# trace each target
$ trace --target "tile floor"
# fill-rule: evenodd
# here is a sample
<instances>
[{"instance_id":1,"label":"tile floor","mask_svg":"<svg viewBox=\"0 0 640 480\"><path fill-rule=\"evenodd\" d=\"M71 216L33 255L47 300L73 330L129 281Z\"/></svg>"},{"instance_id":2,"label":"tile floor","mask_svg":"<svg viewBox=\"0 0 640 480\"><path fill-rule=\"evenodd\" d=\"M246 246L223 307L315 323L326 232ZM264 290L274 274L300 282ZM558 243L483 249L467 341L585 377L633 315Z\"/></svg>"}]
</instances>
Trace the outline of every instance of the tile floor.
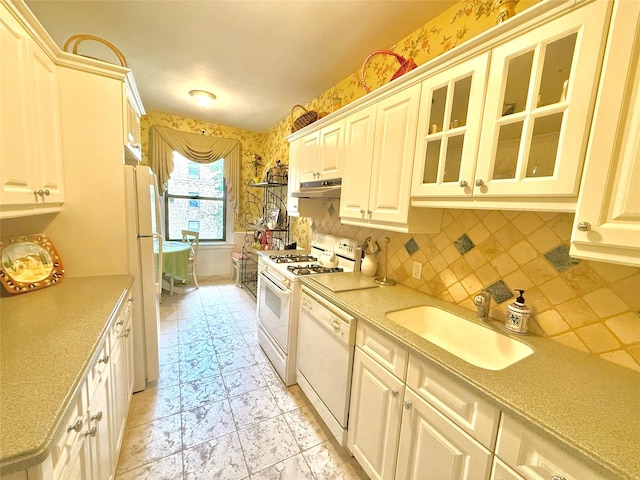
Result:
<instances>
[{"instance_id":1,"label":"tile floor","mask_svg":"<svg viewBox=\"0 0 640 480\"><path fill-rule=\"evenodd\" d=\"M133 396L115 480L238 479L364 479L368 478L353 458L336 443L297 385L285 388L257 343L255 301L229 281L207 283L183 295L163 296L161 307L160 359L161 371L157 384Z\"/></svg>"}]
</instances>

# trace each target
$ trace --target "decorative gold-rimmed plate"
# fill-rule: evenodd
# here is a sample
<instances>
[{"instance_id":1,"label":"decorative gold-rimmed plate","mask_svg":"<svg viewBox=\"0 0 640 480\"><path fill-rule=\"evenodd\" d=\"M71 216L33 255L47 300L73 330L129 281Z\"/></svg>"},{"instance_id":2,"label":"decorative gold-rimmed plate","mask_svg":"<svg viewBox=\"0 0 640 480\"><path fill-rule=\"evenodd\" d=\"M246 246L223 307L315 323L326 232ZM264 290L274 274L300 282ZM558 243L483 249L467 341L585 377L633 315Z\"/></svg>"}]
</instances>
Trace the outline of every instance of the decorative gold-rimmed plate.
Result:
<instances>
[{"instance_id":1,"label":"decorative gold-rimmed plate","mask_svg":"<svg viewBox=\"0 0 640 480\"><path fill-rule=\"evenodd\" d=\"M64 276L64 269L59 255L53 243L43 234L35 234L10 237L0 239L0 256L1 260L0 271L0 281L7 292L11 294L19 294L51 286L63 280Z\"/></svg>"}]
</instances>

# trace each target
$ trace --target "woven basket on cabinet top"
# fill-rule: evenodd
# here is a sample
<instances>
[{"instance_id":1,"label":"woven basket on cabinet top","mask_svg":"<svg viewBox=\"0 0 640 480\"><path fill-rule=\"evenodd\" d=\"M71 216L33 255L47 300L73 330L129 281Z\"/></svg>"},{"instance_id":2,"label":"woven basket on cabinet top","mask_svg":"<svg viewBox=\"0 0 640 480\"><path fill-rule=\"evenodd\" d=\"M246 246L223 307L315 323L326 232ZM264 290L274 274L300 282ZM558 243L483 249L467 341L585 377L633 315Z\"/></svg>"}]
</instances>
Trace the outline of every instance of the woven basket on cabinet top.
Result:
<instances>
[{"instance_id":1,"label":"woven basket on cabinet top","mask_svg":"<svg viewBox=\"0 0 640 480\"><path fill-rule=\"evenodd\" d=\"M81 42L88 40L96 41L106 46L113 52L120 62L121 66L128 68L128 65L125 57L120 50L111 43L104 39L93 35L81 34L70 36L64 44L63 49L65 52L69 52L69 47L72 46L72 50L71 53L99 60L106 61L101 59L84 55L78 53L78 48Z\"/></svg>"},{"instance_id":2,"label":"woven basket on cabinet top","mask_svg":"<svg viewBox=\"0 0 640 480\"><path fill-rule=\"evenodd\" d=\"M318 113L314 111L309 111L301 105L298 104L293 106L290 117L291 117L291 121L292 127L291 129L292 133L313 123L318 120ZM305 113L300 116L294 120L294 112L296 108L302 109Z\"/></svg>"},{"instance_id":3,"label":"woven basket on cabinet top","mask_svg":"<svg viewBox=\"0 0 640 480\"><path fill-rule=\"evenodd\" d=\"M360 82L367 93L371 92L371 90L366 83L364 74L369 62L374 56L382 54L394 56L400 64L400 68L395 72L391 79L391 81L416 68L417 66L413 58L406 58L395 52L388 50L376 50L367 56L363 63L360 73Z\"/></svg>"}]
</instances>

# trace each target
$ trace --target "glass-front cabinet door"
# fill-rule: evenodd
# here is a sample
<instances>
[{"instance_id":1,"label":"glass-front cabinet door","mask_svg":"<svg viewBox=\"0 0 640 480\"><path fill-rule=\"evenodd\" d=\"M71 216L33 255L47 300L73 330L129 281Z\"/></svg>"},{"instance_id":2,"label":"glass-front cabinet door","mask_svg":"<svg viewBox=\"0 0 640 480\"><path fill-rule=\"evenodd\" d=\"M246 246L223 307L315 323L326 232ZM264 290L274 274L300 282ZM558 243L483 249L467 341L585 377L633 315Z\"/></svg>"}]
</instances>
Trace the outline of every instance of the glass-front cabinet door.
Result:
<instances>
[{"instance_id":1,"label":"glass-front cabinet door","mask_svg":"<svg viewBox=\"0 0 640 480\"><path fill-rule=\"evenodd\" d=\"M434 75L423 82L412 184L412 197L433 196L450 196L471 195L478 142L479 138L489 53L486 53Z\"/></svg>"},{"instance_id":2,"label":"glass-front cabinet door","mask_svg":"<svg viewBox=\"0 0 640 480\"><path fill-rule=\"evenodd\" d=\"M605 32L604 28L611 2L594 2L492 49L480 145L474 181L474 196L515 196L550 197L577 196L597 82Z\"/></svg>"}]
</instances>

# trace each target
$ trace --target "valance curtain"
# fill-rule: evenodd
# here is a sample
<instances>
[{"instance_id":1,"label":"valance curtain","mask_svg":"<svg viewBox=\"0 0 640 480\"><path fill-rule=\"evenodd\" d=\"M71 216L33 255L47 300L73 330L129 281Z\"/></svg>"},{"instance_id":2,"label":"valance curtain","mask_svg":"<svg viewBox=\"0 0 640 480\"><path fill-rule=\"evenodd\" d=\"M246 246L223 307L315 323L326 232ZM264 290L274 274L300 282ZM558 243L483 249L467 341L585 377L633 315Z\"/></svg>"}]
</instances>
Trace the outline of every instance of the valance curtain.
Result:
<instances>
[{"instance_id":1,"label":"valance curtain","mask_svg":"<svg viewBox=\"0 0 640 480\"><path fill-rule=\"evenodd\" d=\"M163 194L167 189L169 179L174 167L173 160L173 151L177 151L186 158L197 163L211 163L224 158L224 176L227 188L227 197L237 217L238 213L238 200L240 177L240 143L236 140L214 137L156 126L151 126L149 130L149 160L150 166L158 178L159 188Z\"/></svg>"}]
</instances>

